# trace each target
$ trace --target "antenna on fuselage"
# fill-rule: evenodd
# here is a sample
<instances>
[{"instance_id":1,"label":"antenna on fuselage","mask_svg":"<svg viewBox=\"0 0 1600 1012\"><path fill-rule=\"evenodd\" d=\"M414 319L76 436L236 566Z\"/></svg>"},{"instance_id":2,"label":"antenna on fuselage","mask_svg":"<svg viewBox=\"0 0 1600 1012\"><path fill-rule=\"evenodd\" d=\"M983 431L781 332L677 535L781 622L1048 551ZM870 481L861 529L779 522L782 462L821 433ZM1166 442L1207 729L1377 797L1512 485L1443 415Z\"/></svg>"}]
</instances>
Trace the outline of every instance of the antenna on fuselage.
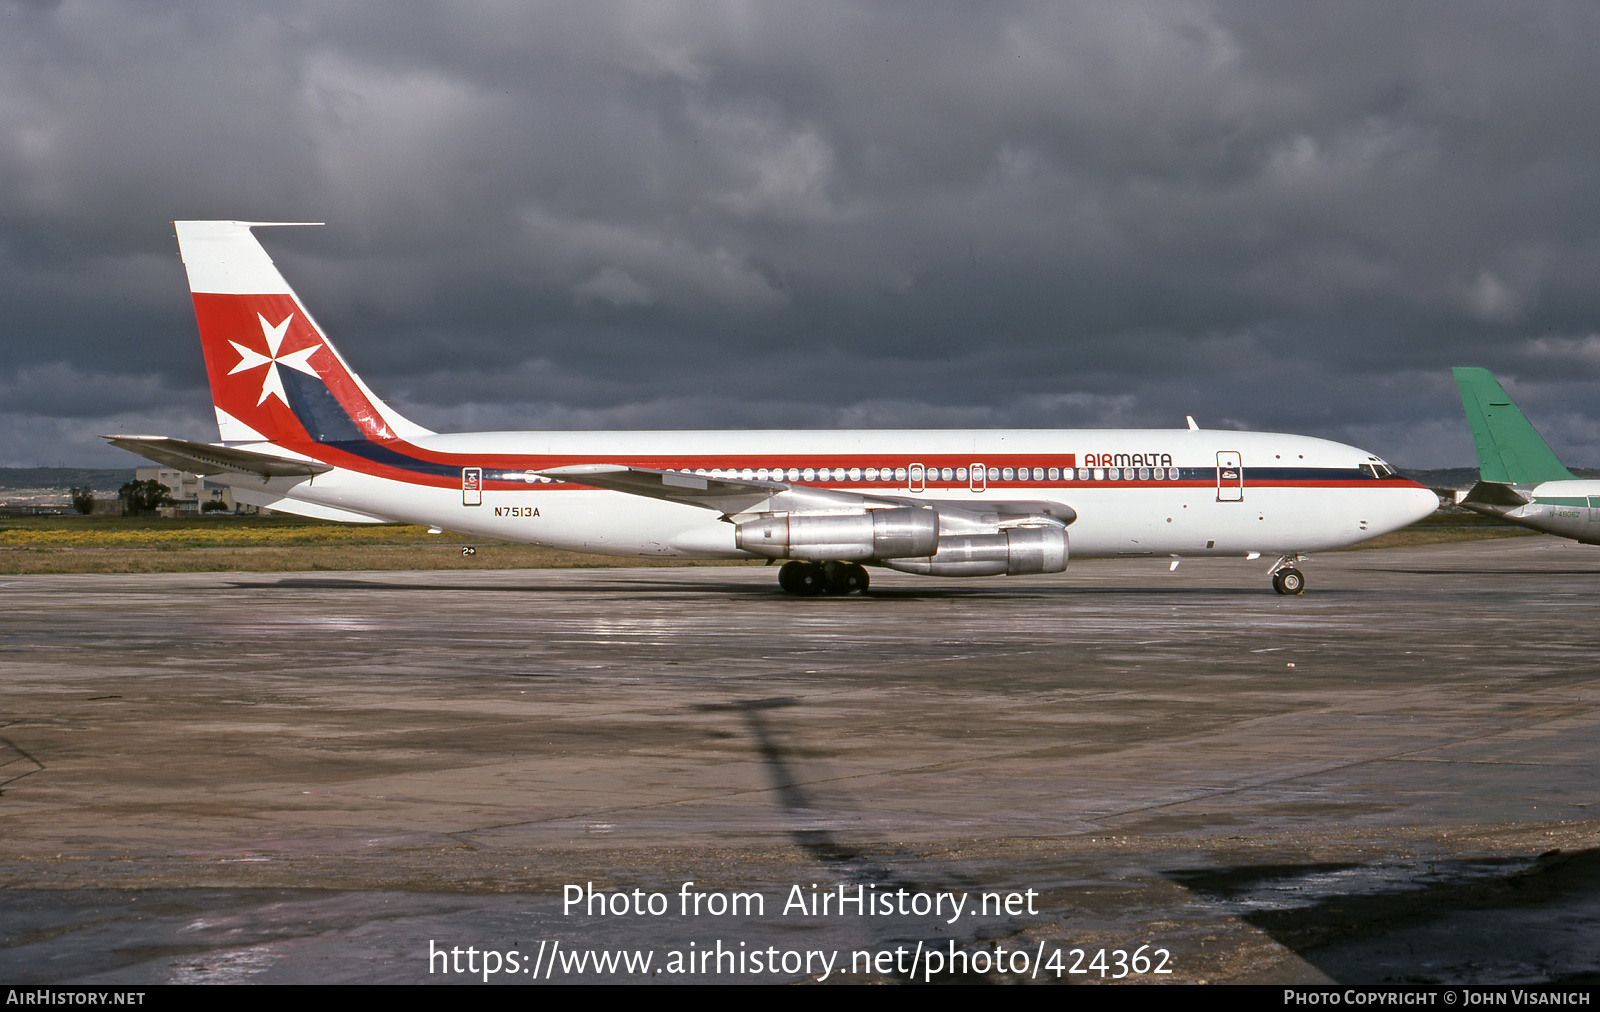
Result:
<instances>
[{"instance_id":1,"label":"antenna on fuselage","mask_svg":"<svg viewBox=\"0 0 1600 1012\"><path fill-rule=\"evenodd\" d=\"M1188 429L1191 430L1197 431L1199 428L1192 415L1185 415Z\"/></svg>"}]
</instances>

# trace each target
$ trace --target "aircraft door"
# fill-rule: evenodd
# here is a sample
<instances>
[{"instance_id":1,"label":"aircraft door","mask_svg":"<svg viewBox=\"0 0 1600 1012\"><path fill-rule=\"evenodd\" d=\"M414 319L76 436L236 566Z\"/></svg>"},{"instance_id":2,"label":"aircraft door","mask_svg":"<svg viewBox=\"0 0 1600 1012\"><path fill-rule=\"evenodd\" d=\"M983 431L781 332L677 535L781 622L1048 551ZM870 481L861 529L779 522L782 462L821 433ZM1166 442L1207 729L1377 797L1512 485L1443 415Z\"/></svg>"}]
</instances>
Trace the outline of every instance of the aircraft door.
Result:
<instances>
[{"instance_id":1,"label":"aircraft door","mask_svg":"<svg viewBox=\"0 0 1600 1012\"><path fill-rule=\"evenodd\" d=\"M987 471L983 462L975 462L970 465L969 474L969 490L975 493L980 493L986 491L986 479Z\"/></svg>"},{"instance_id":2,"label":"aircraft door","mask_svg":"<svg viewBox=\"0 0 1600 1012\"><path fill-rule=\"evenodd\" d=\"M1217 456L1217 501L1244 501L1244 478L1241 455L1235 451L1218 451Z\"/></svg>"},{"instance_id":3,"label":"aircraft door","mask_svg":"<svg viewBox=\"0 0 1600 1012\"><path fill-rule=\"evenodd\" d=\"M923 464L914 463L909 466L909 492L923 492L925 487L925 468Z\"/></svg>"},{"instance_id":4,"label":"aircraft door","mask_svg":"<svg viewBox=\"0 0 1600 1012\"><path fill-rule=\"evenodd\" d=\"M464 506L482 506L482 470L478 468L462 468L462 494Z\"/></svg>"}]
</instances>

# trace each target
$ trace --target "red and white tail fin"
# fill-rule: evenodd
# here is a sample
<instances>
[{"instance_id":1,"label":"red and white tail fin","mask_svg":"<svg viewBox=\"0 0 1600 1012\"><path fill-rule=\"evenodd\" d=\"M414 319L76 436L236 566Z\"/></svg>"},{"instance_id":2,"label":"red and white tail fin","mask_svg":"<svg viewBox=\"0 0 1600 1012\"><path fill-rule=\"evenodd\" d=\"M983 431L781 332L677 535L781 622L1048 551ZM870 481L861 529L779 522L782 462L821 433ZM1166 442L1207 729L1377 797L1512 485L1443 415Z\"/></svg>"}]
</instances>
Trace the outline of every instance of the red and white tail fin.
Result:
<instances>
[{"instance_id":1,"label":"red and white tail fin","mask_svg":"<svg viewBox=\"0 0 1600 1012\"><path fill-rule=\"evenodd\" d=\"M384 405L351 370L321 331L250 231L254 227L294 223L222 221L175 221L179 246L187 270L221 437L224 442L325 443L403 439L432 434Z\"/></svg>"}]
</instances>

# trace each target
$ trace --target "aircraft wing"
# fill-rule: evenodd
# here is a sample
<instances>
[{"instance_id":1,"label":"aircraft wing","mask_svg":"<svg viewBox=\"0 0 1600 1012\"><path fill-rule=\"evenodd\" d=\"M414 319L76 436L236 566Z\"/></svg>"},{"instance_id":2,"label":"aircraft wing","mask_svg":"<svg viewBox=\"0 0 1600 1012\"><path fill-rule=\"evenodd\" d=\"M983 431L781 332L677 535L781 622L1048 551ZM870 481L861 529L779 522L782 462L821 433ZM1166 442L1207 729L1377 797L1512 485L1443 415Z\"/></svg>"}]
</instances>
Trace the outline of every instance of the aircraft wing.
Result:
<instances>
[{"instance_id":1,"label":"aircraft wing","mask_svg":"<svg viewBox=\"0 0 1600 1012\"><path fill-rule=\"evenodd\" d=\"M610 490L688 504L717 511L725 516L849 509L911 507L936 510L946 532L989 532L1015 526L1067 526L1078 518L1074 508L1053 501L938 500L860 493L778 481L718 478L690 473L607 464L590 464L554 468L536 472L544 476Z\"/></svg>"},{"instance_id":2,"label":"aircraft wing","mask_svg":"<svg viewBox=\"0 0 1600 1012\"><path fill-rule=\"evenodd\" d=\"M114 445L161 463L198 475L212 475L225 473L248 474L264 478L291 476L310 476L333 470L332 466L312 461L298 460L255 451L158 436L133 435L101 436Z\"/></svg>"},{"instance_id":3,"label":"aircraft wing","mask_svg":"<svg viewBox=\"0 0 1600 1012\"><path fill-rule=\"evenodd\" d=\"M828 508L862 507L868 504L899 505L897 500L776 481L718 478L681 471L669 471L610 464L585 464L546 469L535 473L562 481L692 505L730 515L750 512L759 506L762 512L799 511Z\"/></svg>"}]
</instances>

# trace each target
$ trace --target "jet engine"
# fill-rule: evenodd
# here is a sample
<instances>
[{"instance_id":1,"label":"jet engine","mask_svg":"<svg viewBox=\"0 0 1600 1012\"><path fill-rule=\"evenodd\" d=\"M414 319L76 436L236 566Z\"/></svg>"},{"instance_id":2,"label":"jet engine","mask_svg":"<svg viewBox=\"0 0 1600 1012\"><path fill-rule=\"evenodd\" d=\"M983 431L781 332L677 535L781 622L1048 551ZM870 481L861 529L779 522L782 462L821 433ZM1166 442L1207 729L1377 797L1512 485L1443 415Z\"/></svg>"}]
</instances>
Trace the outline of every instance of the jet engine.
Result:
<instances>
[{"instance_id":1,"label":"jet engine","mask_svg":"<svg viewBox=\"0 0 1600 1012\"><path fill-rule=\"evenodd\" d=\"M820 561L866 561L933 556L940 550L939 519L936 510L907 507L870 510L860 514L836 515L777 514L735 524L735 542L739 549L767 557Z\"/></svg>"},{"instance_id":2,"label":"jet engine","mask_svg":"<svg viewBox=\"0 0 1600 1012\"><path fill-rule=\"evenodd\" d=\"M1069 555L1066 530L1061 526L1009 528L998 533L940 538L938 552L925 557L891 559L884 564L890 568L910 573L949 577L1034 574L1060 572L1066 569Z\"/></svg>"}]
</instances>

